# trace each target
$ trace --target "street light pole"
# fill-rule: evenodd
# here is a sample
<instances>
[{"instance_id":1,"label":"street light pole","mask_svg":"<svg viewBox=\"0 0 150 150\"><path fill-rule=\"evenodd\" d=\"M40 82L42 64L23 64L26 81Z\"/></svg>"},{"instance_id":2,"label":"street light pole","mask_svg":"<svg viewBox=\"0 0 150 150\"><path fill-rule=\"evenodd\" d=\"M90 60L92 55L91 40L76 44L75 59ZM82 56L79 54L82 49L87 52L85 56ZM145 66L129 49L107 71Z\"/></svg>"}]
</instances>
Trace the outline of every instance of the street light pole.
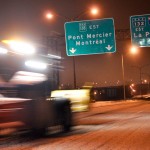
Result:
<instances>
[{"instance_id":1,"label":"street light pole","mask_svg":"<svg viewBox=\"0 0 150 150\"><path fill-rule=\"evenodd\" d=\"M81 16L82 16L89 12L89 10L85 10L83 11L78 15L76 17L70 18L65 17L56 13L55 12L53 16L53 14L49 12L46 14L46 18L48 19L52 19L54 15L61 18L66 21L68 20L69 21L75 21L81 18ZM72 57L73 61L72 59L73 63L73 85L74 83L73 87L76 88L76 67L75 58L73 55ZM99 10L96 8L92 8L90 11L91 14L93 15L97 15Z\"/></svg>"},{"instance_id":2,"label":"street light pole","mask_svg":"<svg viewBox=\"0 0 150 150\"><path fill-rule=\"evenodd\" d=\"M140 95L142 98L142 74L141 76L142 72L142 67L139 67L140 75Z\"/></svg>"},{"instance_id":3,"label":"street light pole","mask_svg":"<svg viewBox=\"0 0 150 150\"><path fill-rule=\"evenodd\" d=\"M124 58L123 54L121 54L122 66L122 71L123 85L123 89L124 101L126 99L126 95L125 86L125 80L124 67Z\"/></svg>"},{"instance_id":4,"label":"street light pole","mask_svg":"<svg viewBox=\"0 0 150 150\"><path fill-rule=\"evenodd\" d=\"M76 79L76 67L75 56L72 56L73 60L73 83L74 85L73 86L75 90L77 88ZM79 15L75 17L70 19L70 21L75 21L79 19L80 19L80 17L84 15L89 11L85 10L83 11L79 14ZM93 12L92 12L95 16L98 12L98 10L97 9L93 9ZM94 14L94 12L95 12L95 13Z\"/></svg>"},{"instance_id":5,"label":"street light pole","mask_svg":"<svg viewBox=\"0 0 150 150\"><path fill-rule=\"evenodd\" d=\"M119 53L121 56L122 72L123 86L123 95L124 101L126 98L126 90L125 79L125 75L124 62L124 57L123 53ZM131 55L132 54L136 54L137 52L137 48L135 47L131 47L130 50ZM127 52L126 56L128 54Z\"/></svg>"},{"instance_id":6,"label":"street light pole","mask_svg":"<svg viewBox=\"0 0 150 150\"><path fill-rule=\"evenodd\" d=\"M73 72L74 84L74 89L76 89L76 70L75 57L73 55Z\"/></svg>"}]
</instances>

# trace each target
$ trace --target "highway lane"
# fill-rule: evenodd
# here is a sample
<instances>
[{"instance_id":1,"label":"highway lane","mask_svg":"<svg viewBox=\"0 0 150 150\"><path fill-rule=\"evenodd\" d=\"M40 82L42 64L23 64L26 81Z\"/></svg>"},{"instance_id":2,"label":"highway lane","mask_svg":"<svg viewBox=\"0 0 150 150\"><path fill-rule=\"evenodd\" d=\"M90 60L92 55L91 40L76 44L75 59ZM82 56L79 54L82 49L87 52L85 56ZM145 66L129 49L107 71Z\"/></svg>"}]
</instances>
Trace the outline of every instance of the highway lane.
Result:
<instances>
[{"instance_id":1,"label":"highway lane","mask_svg":"<svg viewBox=\"0 0 150 150\"><path fill-rule=\"evenodd\" d=\"M120 150L124 149L139 150L150 150L150 141L149 143L150 135L150 101L121 101L119 102L99 102L91 104L91 108L89 112L74 113L74 125L75 125L70 133L52 133L43 138L32 138L27 135L18 135L12 139L9 139L10 142L4 142L0 146L0 150L78 150L76 149L83 150L107 150L116 149Z\"/></svg>"}]
</instances>

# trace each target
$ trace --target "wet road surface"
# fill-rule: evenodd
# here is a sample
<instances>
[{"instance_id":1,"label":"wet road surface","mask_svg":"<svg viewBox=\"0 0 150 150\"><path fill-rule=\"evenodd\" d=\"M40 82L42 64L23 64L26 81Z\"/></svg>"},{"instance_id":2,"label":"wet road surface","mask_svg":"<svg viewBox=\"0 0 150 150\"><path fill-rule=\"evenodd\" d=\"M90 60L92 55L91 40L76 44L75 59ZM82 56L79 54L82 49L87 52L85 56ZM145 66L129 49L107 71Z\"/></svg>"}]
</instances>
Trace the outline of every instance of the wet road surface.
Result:
<instances>
[{"instance_id":1,"label":"wet road surface","mask_svg":"<svg viewBox=\"0 0 150 150\"><path fill-rule=\"evenodd\" d=\"M132 101L128 101L112 102L97 102L91 104L91 108L89 112L74 113L74 125L71 132L67 133L60 133L50 132L54 130L51 128L49 132L52 133L45 136L46 137L34 137L28 133L18 134L20 133L13 133L12 135L0 138L0 150L124 150L128 149L135 150L150 150L150 101Z\"/></svg>"}]
</instances>

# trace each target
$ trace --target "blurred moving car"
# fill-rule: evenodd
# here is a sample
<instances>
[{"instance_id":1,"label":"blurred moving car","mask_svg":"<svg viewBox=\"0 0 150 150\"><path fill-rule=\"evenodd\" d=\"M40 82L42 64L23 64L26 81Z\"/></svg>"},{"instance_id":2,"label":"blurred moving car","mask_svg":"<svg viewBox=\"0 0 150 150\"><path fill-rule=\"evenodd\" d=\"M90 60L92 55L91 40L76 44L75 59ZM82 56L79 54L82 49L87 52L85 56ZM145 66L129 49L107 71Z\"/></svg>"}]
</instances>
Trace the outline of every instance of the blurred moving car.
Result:
<instances>
[{"instance_id":1,"label":"blurred moving car","mask_svg":"<svg viewBox=\"0 0 150 150\"><path fill-rule=\"evenodd\" d=\"M71 116L70 101L67 99L55 99L51 101L43 100L22 99L20 98L11 98L1 97L0 100L0 129L15 127L16 128L30 129L36 133L41 134L45 134L46 129L51 126L62 125L64 131L69 131L71 127L72 115Z\"/></svg>"},{"instance_id":2,"label":"blurred moving car","mask_svg":"<svg viewBox=\"0 0 150 150\"><path fill-rule=\"evenodd\" d=\"M70 100L71 104L71 110L74 112L88 111L89 110L90 96L90 89L78 89L76 90L56 90L51 92L51 97L66 98Z\"/></svg>"},{"instance_id":3,"label":"blurred moving car","mask_svg":"<svg viewBox=\"0 0 150 150\"><path fill-rule=\"evenodd\" d=\"M33 131L35 133L40 135L45 133L46 129L47 129L52 126L61 125L63 130L65 131L69 131L71 127L72 123L72 117L71 106L70 101L66 98L56 98L49 101L44 97L38 98L21 98L15 97L9 98L11 97L5 97L2 95L0 95L0 130L6 128L10 128L25 129L29 129ZM40 76L36 73L22 72L19 75L19 77L15 78L17 80L13 80L13 84L18 83L25 84L24 80L25 81L27 86L32 86L30 85L33 80L29 80L31 76L33 79L36 74L36 76ZM40 82L38 78L37 82L34 79L34 84L35 82L37 87ZM35 93L35 89L38 96L38 91L34 88L33 92ZM30 90L26 92L30 92L32 96L32 90Z\"/></svg>"}]
</instances>

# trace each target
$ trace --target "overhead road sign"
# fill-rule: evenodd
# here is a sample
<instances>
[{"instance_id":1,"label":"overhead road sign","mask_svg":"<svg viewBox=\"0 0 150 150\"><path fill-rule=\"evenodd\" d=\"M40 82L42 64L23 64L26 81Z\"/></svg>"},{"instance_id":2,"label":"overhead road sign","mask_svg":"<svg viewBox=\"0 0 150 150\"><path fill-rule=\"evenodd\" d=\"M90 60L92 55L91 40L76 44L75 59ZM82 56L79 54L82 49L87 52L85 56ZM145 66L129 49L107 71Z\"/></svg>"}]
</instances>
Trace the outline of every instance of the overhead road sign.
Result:
<instances>
[{"instance_id":1,"label":"overhead road sign","mask_svg":"<svg viewBox=\"0 0 150 150\"><path fill-rule=\"evenodd\" d=\"M146 14L148 15L131 16L130 19L130 24L131 36L132 44L140 47L150 47L150 14Z\"/></svg>"},{"instance_id":2,"label":"overhead road sign","mask_svg":"<svg viewBox=\"0 0 150 150\"><path fill-rule=\"evenodd\" d=\"M114 20L111 18L106 18L108 19L90 20L81 21L69 22L65 23L65 31L66 47L66 51L68 56L84 55L95 54L111 53L116 51L115 31L114 26Z\"/></svg>"}]
</instances>

